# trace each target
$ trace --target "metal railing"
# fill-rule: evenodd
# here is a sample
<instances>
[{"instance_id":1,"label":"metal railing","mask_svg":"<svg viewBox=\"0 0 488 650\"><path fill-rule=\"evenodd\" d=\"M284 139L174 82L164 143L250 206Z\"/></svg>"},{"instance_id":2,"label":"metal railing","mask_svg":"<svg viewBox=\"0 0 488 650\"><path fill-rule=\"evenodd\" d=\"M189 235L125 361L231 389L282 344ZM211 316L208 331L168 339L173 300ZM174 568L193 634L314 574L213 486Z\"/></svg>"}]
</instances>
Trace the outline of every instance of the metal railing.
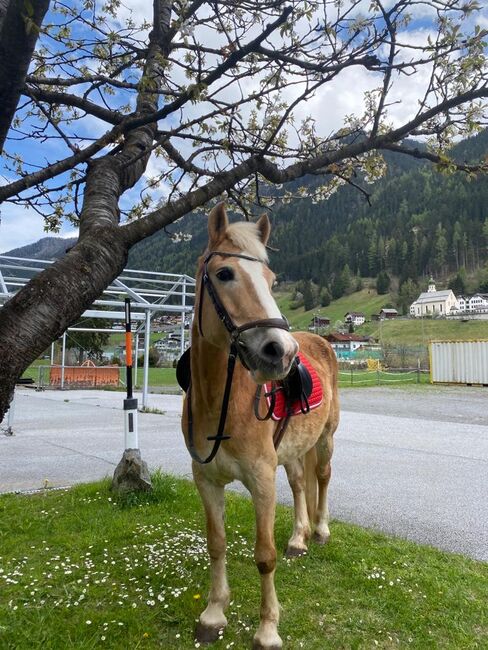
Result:
<instances>
[{"instance_id":1,"label":"metal railing","mask_svg":"<svg viewBox=\"0 0 488 650\"><path fill-rule=\"evenodd\" d=\"M427 383L429 376L429 371L418 368L411 368L390 370L380 369L372 370L355 368L351 363L351 367L347 370L343 370L339 371L339 385L343 387L346 386L364 386L400 384L416 384Z\"/></svg>"}]
</instances>

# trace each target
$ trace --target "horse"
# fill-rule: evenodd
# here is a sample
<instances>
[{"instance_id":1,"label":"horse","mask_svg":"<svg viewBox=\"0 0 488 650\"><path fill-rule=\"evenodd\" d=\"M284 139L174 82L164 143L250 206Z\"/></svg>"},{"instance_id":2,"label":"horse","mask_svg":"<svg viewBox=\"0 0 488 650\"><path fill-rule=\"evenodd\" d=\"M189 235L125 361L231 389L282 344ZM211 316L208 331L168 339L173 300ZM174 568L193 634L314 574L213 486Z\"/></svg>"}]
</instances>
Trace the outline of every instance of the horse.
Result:
<instances>
[{"instance_id":1,"label":"horse","mask_svg":"<svg viewBox=\"0 0 488 650\"><path fill-rule=\"evenodd\" d=\"M242 482L252 497L256 520L255 560L261 581L260 621L253 640L253 649L274 650L283 646L278 632L279 608L274 582L277 553L274 538L275 501L275 477L278 464L284 465L294 499L294 527L285 552L288 558L306 553L309 539L324 545L330 537L327 491L330 478L333 435L339 420L336 356L328 342L315 334L299 332L292 334L270 291L276 277L269 268L266 246L270 233L270 223L266 214L256 222L229 222L224 204L220 203L208 214L208 248L198 262L194 318L183 409L182 428L187 447L192 456L192 472L206 515L207 546L210 559L211 584L206 607L199 617L195 633L198 642L210 643L218 639L227 624L225 610L230 601L225 559L226 545L224 522L224 486L234 480ZM299 350L310 360L324 392L321 404L307 414L289 418L279 446L275 445L277 424L273 420L254 417L257 386L286 379Z\"/></svg>"}]
</instances>

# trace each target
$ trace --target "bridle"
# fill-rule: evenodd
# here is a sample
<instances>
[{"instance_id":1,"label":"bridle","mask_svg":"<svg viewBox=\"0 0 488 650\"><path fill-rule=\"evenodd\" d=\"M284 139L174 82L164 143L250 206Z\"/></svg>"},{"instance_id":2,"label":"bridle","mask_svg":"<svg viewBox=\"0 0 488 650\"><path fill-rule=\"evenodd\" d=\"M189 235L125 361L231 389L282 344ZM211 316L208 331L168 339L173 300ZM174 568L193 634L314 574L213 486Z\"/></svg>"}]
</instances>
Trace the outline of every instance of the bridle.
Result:
<instances>
[{"instance_id":1,"label":"bridle","mask_svg":"<svg viewBox=\"0 0 488 650\"><path fill-rule=\"evenodd\" d=\"M242 254L217 251L212 251L204 259L200 285L198 315L198 323L199 333L203 337L202 319L203 315L203 297L206 288L217 314L230 335L230 347L227 365L227 375L217 433L216 435L207 437L207 441L214 441L214 446L206 459L202 459L196 451L193 434L193 423L191 407L191 380L187 393L188 437L188 449L193 460L202 464L210 463L216 455L222 441L231 438L223 433L226 420L234 370L238 356L245 369L249 369L241 351L240 335L247 330L257 328L277 328L289 331L289 322L284 318L259 319L237 326L232 319L222 302L208 272L208 265L211 259L216 256L227 258L233 257L261 263L265 263L262 260Z\"/></svg>"}]
</instances>

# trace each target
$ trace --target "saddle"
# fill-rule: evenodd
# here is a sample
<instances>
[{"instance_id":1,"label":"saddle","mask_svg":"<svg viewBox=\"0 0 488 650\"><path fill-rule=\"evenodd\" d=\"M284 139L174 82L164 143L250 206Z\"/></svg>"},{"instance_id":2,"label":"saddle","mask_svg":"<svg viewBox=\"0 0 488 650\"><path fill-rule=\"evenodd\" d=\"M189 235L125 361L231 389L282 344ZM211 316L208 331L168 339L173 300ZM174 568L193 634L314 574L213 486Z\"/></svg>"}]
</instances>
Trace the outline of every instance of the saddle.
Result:
<instances>
[{"instance_id":1,"label":"saddle","mask_svg":"<svg viewBox=\"0 0 488 650\"><path fill-rule=\"evenodd\" d=\"M303 354L299 353L293 363L290 371L286 378L278 382L272 382L264 385L264 393L267 400L268 410L264 416L260 415L259 410L261 398L262 386L257 387L254 403L254 410L256 418L262 421L270 418L280 422L273 437L275 448L278 448L291 416L308 413L322 403L323 393L321 382L315 370L308 359ZM188 348L180 358L176 368L176 376L179 386L187 393L191 383L191 366L190 362L191 348Z\"/></svg>"},{"instance_id":2,"label":"saddle","mask_svg":"<svg viewBox=\"0 0 488 650\"><path fill-rule=\"evenodd\" d=\"M322 403L323 393L319 377L308 359L303 354L299 353L293 363L290 371L286 378L278 382L272 382L264 385L264 392L269 409L264 417L259 414L259 407L261 396L261 385L257 389L255 399L255 415L260 420L271 419L279 421L294 415L307 414L311 410L318 407Z\"/></svg>"}]
</instances>

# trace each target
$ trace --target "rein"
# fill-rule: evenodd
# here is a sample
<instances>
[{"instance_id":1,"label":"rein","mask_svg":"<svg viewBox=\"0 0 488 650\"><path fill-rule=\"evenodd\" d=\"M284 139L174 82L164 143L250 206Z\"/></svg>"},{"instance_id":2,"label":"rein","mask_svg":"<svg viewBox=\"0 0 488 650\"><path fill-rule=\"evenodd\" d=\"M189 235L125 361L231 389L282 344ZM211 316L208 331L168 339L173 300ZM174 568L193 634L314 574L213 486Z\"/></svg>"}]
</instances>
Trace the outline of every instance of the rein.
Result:
<instances>
[{"instance_id":1,"label":"rein","mask_svg":"<svg viewBox=\"0 0 488 650\"><path fill-rule=\"evenodd\" d=\"M199 298L198 321L199 334L203 337L202 321L203 311L203 296L206 289L218 316L229 333L231 341L227 366L227 374L222 403L218 428L216 435L207 437L207 441L213 441L214 445L209 455L204 460L200 457L195 448L193 432L193 420L191 408L191 380L187 393L188 439L188 449L192 459L201 464L210 463L216 455L222 441L230 439L230 436L224 434L224 430L227 414L234 370L238 356L245 368L249 370L240 350L239 339L241 333L250 329L263 327L283 329L289 331L288 321L284 318L260 319L236 326L222 302L215 287L210 278L208 271L208 263L215 256L227 258L233 257L263 263L260 259L236 253L213 251L204 258Z\"/></svg>"}]
</instances>

